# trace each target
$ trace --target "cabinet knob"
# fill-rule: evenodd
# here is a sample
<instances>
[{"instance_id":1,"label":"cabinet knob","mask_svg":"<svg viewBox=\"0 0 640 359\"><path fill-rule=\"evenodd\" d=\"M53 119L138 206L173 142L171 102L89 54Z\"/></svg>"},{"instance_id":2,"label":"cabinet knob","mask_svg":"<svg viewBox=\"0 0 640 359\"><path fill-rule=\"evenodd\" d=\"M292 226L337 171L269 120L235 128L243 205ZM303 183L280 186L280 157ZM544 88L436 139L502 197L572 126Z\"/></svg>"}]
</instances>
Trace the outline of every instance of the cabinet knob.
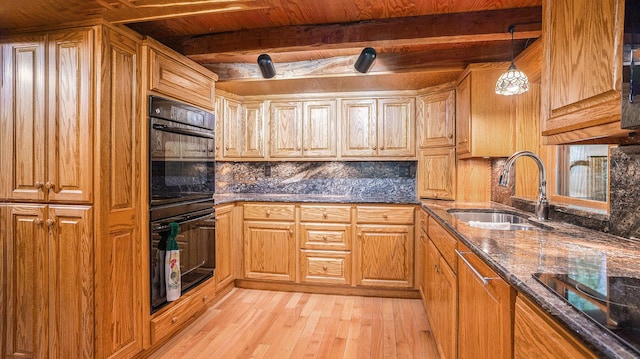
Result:
<instances>
[{"instance_id":1,"label":"cabinet knob","mask_svg":"<svg viewBox=\"0 0 640 359\"><path fill-rule=\"evenodd\" d=\"M50 218L48 219L47 219L45 223L46 223L46 226L50 228L54 226L55 224L55 220Z\"/></svg>"},{"instance_id":2,"label":"cabinet knob","mask_svg":"<svg viewBox=\"0 0 640 359\"><path fill-rule=\"evenodd\" d=\"M267 217L271 215L271 211L269 209L268 211L267 209L266 214Z\"/></svg>"},{"instance_id":3,"label":"cabinet knob","mask_svg":"<svg viewBox=\"0 0 640 359\"><path fill-rule=\"evenodd\" d=\"M362 233L360 232L358 232L357 235L360 239L362 235Z\"/></svg>"},{"instance_id":4,"label":"cabinet knob","mask_svg":"<svg viewBox=\"0 0 640 359\"><path fill-rule=\"evenodd\" d=\"M325 212L324 211L322 215L324 219L327 219L328 218L328 214Z\"/></svg>"},{"instance_id":5,"label":"cabinet knob","mask_svg":"<svg viewBox=\"0 0 640 359\"><path fill-rule=\"evenodd\" d=\"M289 229L289 234L292 235L293 235L294 232L293 229Z\"/></svg>"},{"instance_id":6,"label":"cabinet knob","mask_svg":"<svg viewBox=\"0 0 640 359\"><path fill-rule=\"evenodd\" d=\"M171 323L176 323L178 321L178 317L174 317L171 319Z\"/></svg>"},{"instance_id":7,"label":"cabinet knob","mask_svg":"<svg viewBox=\"0 0 640 359\"><path fill-rule=\"evenodd\" d=\"M463 139L465 140L461 140L459 143L461 144L469 142L469 140L467 139Z\"/></svg>"},{"instance_id":8,"label":"cabinet knob","mask_svg":"<svg viewBox=\"0 0 640 359\"><path fill-rule=\"evenodd\" d=\"M384 219L388 219L388 214L386 213L384 213L383 216Z\"/></svg>"},{"instance_id":9,"label":"cabinet knob","mask_svg":"<svg viewBox=\"0 0 640 359\"><path fill-rule=\"evenodd\" d=\"M376 148L378 147L374 145L372 148L374 150L378 149Z\"/></svg>"},{"instance_id":10,"label":"cabinet knob","mask_svg":"<svg viewBox=\"0 0 640 359\"><path fill-rule=\"evenodd\" d=\"M228 145L224 148L228 151L229 150L229 146Z\"/></svg>"},{"instance_id":11,"label":"cabinet knob","mask_svg":"<svg viewBox=\"0 0 640 359\"><path fill-rule=\"evenodd\" d=\"M325 273L328 269L326 265L323 265L323 271L325 271Z\"/></svg>"},{"instance_id":12,"label":"cabinet knob","mask_svg":"<svg viewBox=\"0 0 640 359\"><path fill-rule=\"evenodd\" d=\"M205 302L206 302L208 298L207 294L206 296L205 294L202 299L204 303Z\"/></svg>"},{"instance_id":13,"label":"cabinet knob","mask_svg":"<svg viewBox=\"0 0 640 359\"><path fill-rule=\"evenodd\" d=\"M41 182L37 181L35 183L35 188L41 190L44 186L45 185Z\"/></svg>"},{"instance_id":14,"label":"cabinet knob","mask_svg":"<svg viewBox=\"0 0 640 359\"><path fill-rule=\"evenodd\" d=\"M45 184L45 188L48 190L50 190L54 188L54 184L52 182L48 181Z\"/></svg>"},{"instance_id":15,"label":"cabinet knob","mask_svg":"<svg viewBox=\"0 0 640 359\"><path fill-rule=\"evenodd\" d=\"M450 139L454 138L453 137L453 134L449 134L448 137Z\"/></svg>"},{"instance_id":16,"label":"cabinet knob","mask_svg":"<svg viewBox=\"0 0 640 359\"><path fill-rule=\"evenodd\" d=\"M37 217L39 218L34 219L33 223L38 226L40 226L42 223L43 222L41 218Z\"/></svg>"},{"instance_id":17,"label":"cabinet knob","mask_svg":"<svg viewBox=\"0 0 640 359\"><path fill-rule=\"evenodd\" d=\"M381 147L380 145L380 150L385 150L383 149L385 148L383 144Z\"/></svg>"},{"instance_id":18,"label":"cabinet knob","mask_svg":"<svg viewBox=\"0 0 640 359\"><path fill-rule=\"evenodd\" d=\"M327 241L327 235L323 235L323 237L322 237L324 241Z\"/></svg>"}]
</instances>

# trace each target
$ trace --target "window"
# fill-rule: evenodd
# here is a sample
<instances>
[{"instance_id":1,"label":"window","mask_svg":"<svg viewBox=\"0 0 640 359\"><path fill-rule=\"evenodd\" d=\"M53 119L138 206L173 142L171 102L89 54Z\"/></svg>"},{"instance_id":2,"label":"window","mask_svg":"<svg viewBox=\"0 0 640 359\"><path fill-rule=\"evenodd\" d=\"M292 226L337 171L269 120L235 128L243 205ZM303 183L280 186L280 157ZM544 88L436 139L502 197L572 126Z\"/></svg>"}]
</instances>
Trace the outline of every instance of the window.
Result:
<instances>
[{"instance_id":1,"label":"window","mask_svg":"<svg viewBox=\"0 0 640 359\"><path fill-rule=\"evenodd\" d=\"M555 159L555 172L551 184L555 182L555 186L551 191L552 201L572 205L603 210L608 209L609 149L609 145L566 145L557 147L557 151Z\"/></svg>"}]
</instances>

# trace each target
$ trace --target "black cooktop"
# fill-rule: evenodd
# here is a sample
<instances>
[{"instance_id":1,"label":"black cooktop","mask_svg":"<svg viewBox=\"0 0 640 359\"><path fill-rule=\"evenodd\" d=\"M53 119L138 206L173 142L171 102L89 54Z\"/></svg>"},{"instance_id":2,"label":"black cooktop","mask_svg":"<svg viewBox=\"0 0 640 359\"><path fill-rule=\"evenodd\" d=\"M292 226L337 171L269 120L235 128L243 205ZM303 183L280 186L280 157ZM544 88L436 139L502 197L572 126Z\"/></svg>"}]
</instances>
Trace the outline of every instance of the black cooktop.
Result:
<instances>
[{"instance_id":1,"label":"black cooktop","mask_svg":"<svg viewBox=\"0 0 640 359\"><path fill-rule=\"evenodd\" d=\"M572 274L536 273L532 276L553 292L600 326L624 342L632 349L640 354L640 279L636 278L609 276L602 272L593 274L593 272L588 275L582 273Z\"/></svg>"}]
</instances>

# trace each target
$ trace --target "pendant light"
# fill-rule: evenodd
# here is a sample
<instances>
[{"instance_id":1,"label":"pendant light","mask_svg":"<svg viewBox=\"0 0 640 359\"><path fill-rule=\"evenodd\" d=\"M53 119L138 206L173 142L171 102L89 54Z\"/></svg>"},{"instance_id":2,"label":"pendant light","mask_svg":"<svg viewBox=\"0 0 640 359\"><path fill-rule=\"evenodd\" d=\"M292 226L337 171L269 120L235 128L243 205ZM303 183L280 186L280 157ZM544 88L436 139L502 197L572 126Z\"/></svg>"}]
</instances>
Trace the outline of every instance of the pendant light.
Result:
<instances>
[{"instance_id":1,"label":"pendant light","mask_svg":"<svg viewBox=\"0 0 640 359\"><path fill-rule=\"evenodd\" d=\"M517 69L514 63L514 37L515 25L511 25L508 30L511 34L511 64L507 71L501 75L496 84L495 91L496 94L509 96L512 95L521 94L529 90L529 84L528 77L521 71Z\"/></svg>"}]
</instances>

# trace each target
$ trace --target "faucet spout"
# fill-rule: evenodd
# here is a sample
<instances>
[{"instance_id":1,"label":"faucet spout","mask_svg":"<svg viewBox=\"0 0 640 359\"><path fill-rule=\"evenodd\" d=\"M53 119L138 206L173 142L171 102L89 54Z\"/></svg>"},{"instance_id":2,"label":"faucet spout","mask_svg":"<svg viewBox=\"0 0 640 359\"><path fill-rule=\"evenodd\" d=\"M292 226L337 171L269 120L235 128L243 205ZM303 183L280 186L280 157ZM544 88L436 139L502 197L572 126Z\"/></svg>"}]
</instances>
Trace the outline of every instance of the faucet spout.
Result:
<instances>
[{"instance_id":1,"label":"faucet spout","mask_svg":"<svg viewBox=\"0 0 640 359\"><path fill-rule=\"evenodd\" d=\"M510 172L515 160L523 156L532 158L538 166L539 172L539 189L538 200L536 204L535 211L536 218L539 220L548 220L549 216L549 200L547 196L546 184L546 169L543 162L538 155L530 151L518 151L511 155L506 161L498 181L498 185L504 187L508 186L510 179Z\"/></svg>"}]
</instances>

